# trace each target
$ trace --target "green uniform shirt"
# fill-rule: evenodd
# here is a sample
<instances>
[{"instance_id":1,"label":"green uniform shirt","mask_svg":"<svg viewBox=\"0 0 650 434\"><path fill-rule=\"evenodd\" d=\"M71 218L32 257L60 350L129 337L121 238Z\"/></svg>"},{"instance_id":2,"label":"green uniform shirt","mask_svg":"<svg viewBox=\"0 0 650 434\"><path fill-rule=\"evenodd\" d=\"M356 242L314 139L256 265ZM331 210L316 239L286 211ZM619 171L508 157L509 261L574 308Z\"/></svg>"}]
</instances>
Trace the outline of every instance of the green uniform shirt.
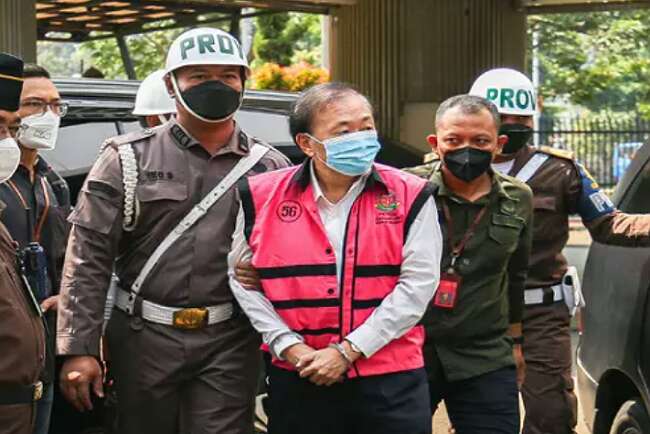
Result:
<instances>
[{"instance_id":1,"label":"green uniform shirt","mask_svg":"<svg viewBox=\"0 0 650 434\"><path fill-rule=\"evenodd\" d=\"M524 284L526 279L531 245L532 211L532 193L529 187L513 178L493 173L493 186L490 193L472 203L455 195L446 187L437 163L412 168L407 171L429 179L437 189L436 200L442 224L444 247L442 265L443 273L449 268L451 261L451 248L449 244L448 225L445 221L442 204L446 199L453 222L453 244L457 244L463 237L479 212L487 203L488 209L455 265L456 272L463 278L458 290L454 309L445 309L431 305L422 321L426 329L425 358L430 379L445 378L449 381L459 381L514 365L511 339L506 335L509 324L522 322Z\"/></svg>"}]
</instances>

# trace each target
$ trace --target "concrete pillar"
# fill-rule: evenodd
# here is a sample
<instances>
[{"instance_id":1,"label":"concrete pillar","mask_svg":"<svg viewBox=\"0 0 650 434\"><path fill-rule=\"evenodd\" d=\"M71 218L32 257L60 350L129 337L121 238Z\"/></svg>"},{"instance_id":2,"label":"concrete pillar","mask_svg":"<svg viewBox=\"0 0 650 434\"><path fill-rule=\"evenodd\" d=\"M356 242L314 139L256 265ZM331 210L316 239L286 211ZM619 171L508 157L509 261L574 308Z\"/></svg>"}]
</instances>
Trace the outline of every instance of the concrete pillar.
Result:
<instances>
[{"instance_id":1,"label":"concrete pillar","mask_svg":"<svg viewBox=\"0 0 650 434\"><path fill-rule=\"evenodd\" d=\"M0 51L9 53L20 56L27 62L36 62L37 21L36 20L35 0L0 0Z\"/></svg>"}]
</instances>

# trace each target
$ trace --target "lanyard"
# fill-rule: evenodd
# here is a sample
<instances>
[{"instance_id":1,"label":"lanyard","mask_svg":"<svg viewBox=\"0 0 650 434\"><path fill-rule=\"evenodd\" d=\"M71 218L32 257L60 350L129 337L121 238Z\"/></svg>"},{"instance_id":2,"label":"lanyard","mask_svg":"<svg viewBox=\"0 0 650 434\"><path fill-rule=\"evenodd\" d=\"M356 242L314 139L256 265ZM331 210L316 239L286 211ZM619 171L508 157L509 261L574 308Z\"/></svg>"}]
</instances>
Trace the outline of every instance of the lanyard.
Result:
<instances>
[{"instance_id":1,"label":"lanyard","mask_svg":"<svg viewBox=\"0 0 650 434\"><path fill-rule=\"evenodd\" d=\"M45 201L45 206L40 218L37 223L37 225L33 228L32 237L32 241L40 242L42 229L48 216L51 203L46 182L44 177L40 177L40 181ZM7 183L12 190L16 195L20 201L25 211L29 212L29 207L24 197L16 185L13 180L8 180Z\"/></svg>"},{"instance_id":2,"label":"lanyard","mask_svg":"<svg viewBox=\"0 0 650 434\"><path fill-rule=\"evenodd\" d=\"M475 231L485 215L491 202L485 205L478 213L460 241L454 245L453 242L453 236L454 232L453 227L453 221L449 207L446 198L443 198L442 203L443 210L447 224L447 236L449 245L451 249L451 256L450 273L455 273L454 269L456 261L462 254L469 240L475 235Z\"/></svg>"}]
</instances>

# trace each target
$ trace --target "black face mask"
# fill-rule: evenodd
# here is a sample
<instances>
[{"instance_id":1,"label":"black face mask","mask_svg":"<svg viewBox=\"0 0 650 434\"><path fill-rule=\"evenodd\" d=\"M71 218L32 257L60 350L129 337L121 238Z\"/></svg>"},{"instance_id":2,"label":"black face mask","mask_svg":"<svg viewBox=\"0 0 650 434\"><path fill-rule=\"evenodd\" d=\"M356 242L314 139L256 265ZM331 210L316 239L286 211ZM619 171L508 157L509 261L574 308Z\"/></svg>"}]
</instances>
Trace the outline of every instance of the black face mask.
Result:
<instances>
[{"instance_id":1,"label":"black face mask","mask_svg":"<svg viewBox=\"0 0 650 434\"><path fill-rule=\"evenodd\" d=\"M242 94L231 87L218 80L211 80L194 86L182 92L180 96L185 104L187 109L195 116L209 122L217 122L225 120L238 110L241 102L241 98Z\"/></svg>"},{"instance_id":2,"label":"black face mask","mask_svg":"<svg viewBox=\"0 0 650 434\"><path fill-rule=\"evenodd\" d=\"M523 124L503 124L499 131L499 135L504 135L508 136L508 142L503 146L502 154L514 154L526 145L529 141L533 133L533 129Z\"/></svg>"},{"instance_id":3,"label":"black face mask","mask_svg":"<svg viewBox=\"0 0 650 434\"><path fill-rule=\"evenodd\" d=\"M446 153L444 157L444 164L454 176L466 182L470 182L485 173L490 167L492 160L492 154L488 151L483 150L471 147L466 147Z\"/></svg>"}]
</instances>

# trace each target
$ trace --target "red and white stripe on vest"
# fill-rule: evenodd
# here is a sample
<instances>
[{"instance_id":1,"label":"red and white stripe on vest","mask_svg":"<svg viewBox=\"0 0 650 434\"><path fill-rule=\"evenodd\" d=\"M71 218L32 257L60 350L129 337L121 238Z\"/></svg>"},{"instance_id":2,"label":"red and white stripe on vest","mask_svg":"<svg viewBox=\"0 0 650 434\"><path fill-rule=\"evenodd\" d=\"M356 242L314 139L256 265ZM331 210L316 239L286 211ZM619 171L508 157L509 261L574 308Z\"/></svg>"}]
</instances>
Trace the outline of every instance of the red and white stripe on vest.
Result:
<instances>
[{"instance_id":1,"label":"red and white stripe on vest","mask_svg":"<svg viewBox=\"0 0 650 434\"><path fill-rule=\"evenodd\" d=\"M353 204L348 218L343 247L341 282L337 279L336 258L319 215L310 178L310 163L259 175L242 180L239 185L245 219L245 233L253 254L252 263L259 273L264 293L289 328L303 336L306 344L316 349L326 348L330 343L338 342L364 322L397 285L401 268L403 247L410 226L433 190L426 181L387 166L375 164L363 191ZM424 332L422 326L417 326L401 337L391 342L368 359L361 357L349 373L349 377L377 375L420 368L424 365L422 351ZM276 359L272 363L286 369L293 369L290 364Z\"/></svg>"}]
</instances>

